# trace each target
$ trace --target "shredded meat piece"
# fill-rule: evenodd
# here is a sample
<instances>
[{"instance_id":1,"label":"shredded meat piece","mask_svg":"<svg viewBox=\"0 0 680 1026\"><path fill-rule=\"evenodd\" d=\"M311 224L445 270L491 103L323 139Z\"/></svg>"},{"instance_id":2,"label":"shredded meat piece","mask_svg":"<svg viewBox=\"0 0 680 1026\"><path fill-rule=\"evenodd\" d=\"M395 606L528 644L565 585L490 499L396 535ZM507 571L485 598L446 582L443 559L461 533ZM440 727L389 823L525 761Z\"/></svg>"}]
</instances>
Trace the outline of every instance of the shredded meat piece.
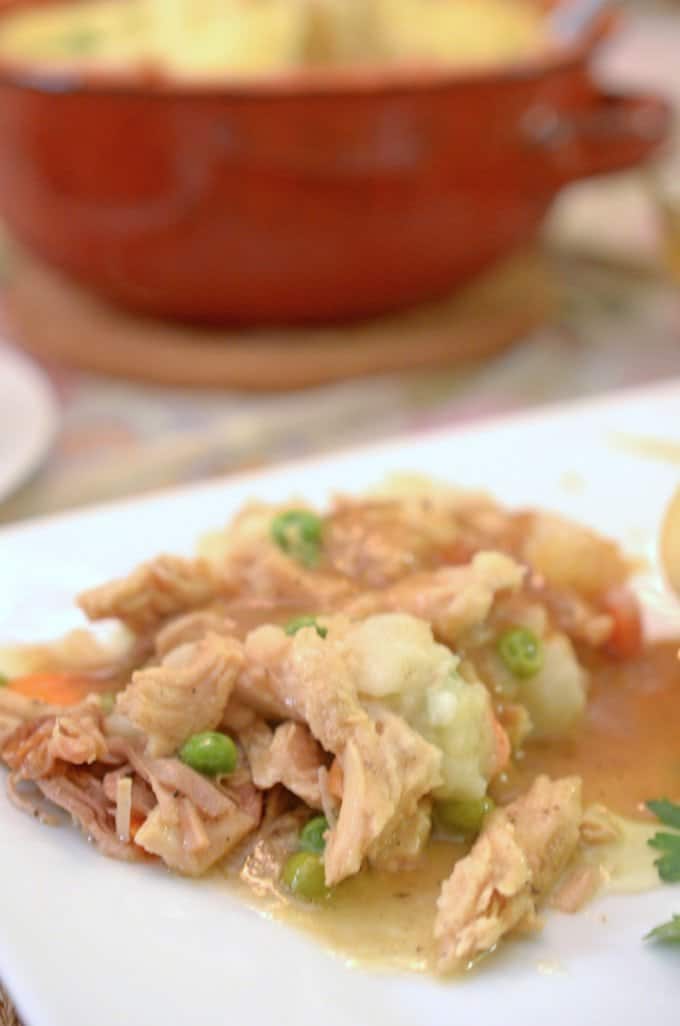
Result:
<instances>
[{"instance_id":1,"label":"shredded meat piece","mask_svg":"<svg viewBox=\"0 0 680 1026\"><path fill-rule=\"evenodd\" d=\"M440 783L441 752L410 728L400 716L384 712L375 723L369 721L358 726L339 757L343 768L343 797L337 822L327 840L325 859L326 878L329 885L357 872L365 856L371 861L384 862L390 859L388 852L393 852L403 823L415 815L421 799Z\"/></svg>"},{"instance_id":2,"label":"shredded meat piece","mask_svg":"<svg viewBox=\"0 0 680 1026\"><path fill-rule=\"evenodd\" d=\"M497 552L481 552L476 555L468 565L442 568L426 573L414 574L381 591L366 593L346 604L344 610L349 617L360 619L380 611L394 611L405 612L431 623L435 634L451 645L465 632L485 621L489 614L496 595L517 590L521 585L526 570L509 557Z\"/></svg>"},{"instance_id":3,"label":"shredded meat piece","mask_svg":"<svg viewBox=\"0 0 680 1026\"><path fill-rule=\"evenodd\" d=\"M132 793L132 780L128 777L120 777L117 782L116 795L115 825L117 835L121 841L129 842L131 838Z\"/></svg>"},{"instance_id":4,"label":"shredded meat piece","mask_svg":"<svg viewBox=\"0 0 680 1026\"><path fill-rule=\"evenodd\" d=\"M238 697L232 696L228 703L219 726L225 731L239 733L254 725L258 721L258 716L255 710L250 706L241 701ZM235 689L238 690L238 679Z\"/></svg>"},{"instance_id":5,"label":"shredded meat piece","mask_svg":"<svg viewBox=\"0 0 680 1026\"><path fill-rule=\"evenodd\" d=\"M470 853L457 863L452 874L443 885L438 902L434 933L438 950L437 968L441 973L462 968L477 956L493 947L503 935L514 929L536 926L536 905L554 885L572 856L578 843L581 814L581 786L579 778L565 778L554 782L544 776L539 776L525 795L491 815Z\"/></svg>"},{"instance_id":6,"label":"shredded meat piece","mask_svg":"<svg viewBox=\"0 0 680 1026\"><path fill-rule=\"evenodd\" d=\"M9 736L15 731L22 721L16 717L0 713L0 748Z\"/></svg>"},{"instance_id":7,"label":"shredded meat piece","mask_svg":"<svg viewBox=\"0 0 680 1026\"><path fill-rule=\"evenodd\" d=\"M597 845L610 843L619 840L621 836L621 831L611 812L606 806L599 804L592 804L585 809L580 828L581 838L584 843L590 845Z\"/></svg>"},{"instance_id":8,"label":"shredded meat piece","mask_svg":"<svg viewBox=\"0 0 680 1026\"><path fill-rule=\"evenodd\" d=\"M618 545L582 525L551 513L533 511L526 514L528 528L522 549L522 557L536 572L545 576L552 587L575 591L582 596L598 596L608 589L622 584L630 574L631 566L624 558Z\"/></svg>"},{"instance_id":9,"label":"shredded meat piece","mask_svg":"<svg viewBox=\"0 0 680 1026\"><path fill-rule=\"evenodd\" d=\"M49 705L37 699L30 698L14 690L10 687L1 687L0 692L0 717L6 717L8 722L12 721L19 722L35 720L50 715L57 715L65 710L61 707Z\"/></svg>"},{"instance_id":10,"label":"shredded meat piece","mask_svg":"<svg viewBox=\"0 0 680 1026\"><path fill-rule=\"evenodd\" d=\"M132 788L131 795L131 809L132 813L145 818L156 804L156 799L152 790L145 780L135 774L131 779ZM130 776L133 771L131 765L127 762L103 776L102 784L106 797L112 804L116 802L118 797L118 782L122 779Z\"/></svg>"},{"instance_id":11,"label":"shredded meat piece","mask_svg":"<svg viewBox=\"0 0 680 1026\"><path fill-rule=\"evenodd\" d=\"M384 712L374 721L360 704L342 643L319 637L314 629L302 629L292 639L277 627L262 627L248 634L245 645L247 666L258 666L269 692L275 694L287 709L306 722L324 750L337 756L343 770L343 798L338 819L328 835L325 856L326 882L331 885L358 871L365 857L371 857L374 845L384 833L390 834L400 820L413 814L422 798L440 783L441 752L427 742L396 715Z\"/></svg>"},{"instance_id":12,"label":"shredded meat piece","mask_svg":"<svg viewBox=\"0 0 680 1026\"><path fill-rule=\"evenodd\" d=\"M393 872L408 871L417 865L429 839L431 831L431 816L432 804L429 799L424 799L419 804L414 813L396 823L393 830L384 834L374 845L371 852L371 863L375 868Z\"/></svg>"},{"instance_id":13,"label":"shredded meat piece","mask_svg":"<svg viewBox=\"0 0 680 1026\"><path fill-rule=\"evenodd\" d=\"M437 904L437 914L434 931L438 949L437 968L439 972L446 972L463 967L479 954L492 948L504 934L520 926L530 927L535 924L535 904L531 892L531 875L526 856L515 840L513 828L508 820L499 816L484 829L469 855L458 862L452 874L443 885Z\"/></svg>"},{"instance_id":14,"label":"shredded meat piece","mask_svg":"<svg viewBox=\"0 0 680 1026\"><path fill-rule=\"evenodd\" d=\"M535 573L527 580L527 589L532 598L542 603L548 610L556 627L577 642L581 642L592 647L601 647L610 639L614 625L613 617L587 599L569 589L558 590L548 585L544 579Z\"/></svg>"},{"instance_id":15,"label":"shredded meat piece","mask_svg":"<svg viewBox=\"0 0 680 1026\"><path fill-rule=\"evenodd\" d=\"M261 667L250 663L246 660L244 670L240 673L235 686L234 695L239 702L242 708L249 708L260 718L267 720L293 720L300 719L299 715L293 710L288 708L281 699L272 693L266 674Z\"/></svg>"},{"instance_id":16,"label":"shredded meat piece","mask_svg":"<svg viewBox=\"0 0 680 1026\"><path fill-rule=\"evenodd\" d=\"M154 642L156 654L162 659L173 650L183 645L200 641L210 634L229 637L235 634L235 624L233 619L213 608L208 610L199 610L186 613L174 618L165 624L157 633Z\"/></svg>"},{"instance_id":17,"label":"shredded meat piece","mask_svg":"<svg viewBox=\"0 0 680 1026\"><path fill-rule=\"evenodd\" d=\"M233 774L237 779L224 786L201 775L176 759L155 759L143 754L130 742L118 739L113 743L117 754L127 762L152 791L157 801L135 834L135 843L147 852L158 856L171 868L185 875L199 876L235 847L248 834L257 828L262 814L262 798L246 774Z\"/></svg>"},{"instance_id":18,"label":"shredded meat piece","mask_svg":"<svg viewBox=\"0 0 680 1026\"><path fill-rule=\"evenodd\" d=\"M532 875L532 887L543 895L556 883L574 852L579 841L579 831L582 814L580 777L568 777L553 781L545 775L539 775L527 792L502 810L514 827L516 840L527 856Z\"/></svg>"},{"instance_id":19,"label":"shredded meat piece","mask_svg":"<svg viewBox=\"0 0 680 1026\"><path fill-rule=\"evenodd\" d=\"M176 759L152 759L147 762L148 776L173 792L177 791L191 800L202 813L211 818L216 818L230 811L232 801L221 790L202 775Z\"/></svg>"},{"instance_id":20,"label":"shredded meat piece","mask_svg":"<svg viewBox=\"0 0 680 1026\"><path fill-rule=\"evenodd\" d=\"M122 741L115 741L114 750L129 763L135 772L151 788L160 805L168 795L187 796L204 813L212 818L216 818L230 810L232 801L217 784L175 758L152 758L142 753L132 744Z\"/></svg>"},{"instance_id":21,"label":"shredded meat piece","mask_svg":"<svg viewBox=\"0 0 680 1026\"><path fill-rule=\"evenodd\" d=\"M136 635L153 631L169 617L206 605L220 593L221 585L206 560L163 555L135 569L128 577L116 580L85 592L79 596L79 606L91 621L113 618L123 621Z\"/></svg>"},{"instance_id":22,"label":"shredded meat piece","mask_svg":"<svg viewBox=\"0 0 680 1026\"><path fill-rule=\"evenodd\" d=\"M49 810L54 808L47 802L37 786L34 782L18 781L12 773L7 780L7 795L12 805L19 810L46 825L54 826L59 824L59 816Z\"/></svg>"},{"instance_id":23,"label":"shredded meat piece","mask_svg":"<svg viewBox=\"0 0 680 1026\"><path fill-rule=\"evenodd\" d=\"M139 859L142 854L134 844L122 841L116 836L114 815L104 793L102 783L85 770L71 769L67 774L41 779L35 782L45 797L70 814L74 821L96 845L101 852L110 857L131 861Z\"/></svg>"},{"instance_id":24,"label":"shredded meat piece","mask_svg":"<svg viewBox=\"0 0 680 1026\"><path fill-rule=\"evenodd\" d=\"M568 914L573 914L581 910L595 895L602 882L603 878L601 867L590 865L582 865L571 870L557 886L550 898L550 906Z\"/></svg>"},{"instance_id":25,"label":"shredded meat piece","mask_svg":"<svg viewBox=\"0 0 680 1026\"><path fill-rule=\"evenodd\" d=\"M433 502L431 497L416 497L399 501L382 499L360 501L344 498L337 500L331 514L326 518L324 530L324 553L337 572L369 588L380 588L418 570L426 569L431 563L436 549L451 544L457 532L454 514L449 506Z\"/></svg>"},{"instance_id":26,"label":"shredded meat piece","mask_svg":"<svg viewBox=\"0 0 680 1026\"><path fill-rule=\"evenodd\" d=\"M280 725L273 731L265 724L260 722L240 733L239 738L246 752L255 785L263 790L267 790L280 783L314 809L322 808L319 770L326 765L327 760L321 747L304 724L288 722Z\"/></svg>"},{"instance_id":27,"label":"shredded meat piece","mask_svg":"<svg viewBox=\"0 0 680 1026\"><path fill-rule=\"evenodd\" d=\"M282 867L287 857L296 851L301 828L309 817L309 813L304 806L277 812L279 801L277 797L270 816L263 821L257 833L248 840L246 850L238 849L227 863L232 872L237 873L250 884L265 884L269 886L278 884ZM269 796L276 795L276 788Z\"/></svg>"},{"instance_id":28,"label":"shredded meat piece","mask_svg":"<svg viewBox=\"0 0 680 1026\"><path fill-rule=\"evenodd\" d=\"M108 743L102 731L101 714L94 704L73 710L69 715L47 716L22 723L4 741L0 749L0 757L12 769L17 780L36 780L53 774L60 763L69 763L73 765L91 764L98 761L111 763L117 761L111 755Z\"/></svg>"},{"instance_id":29,"label":"shredded meat piece","mask_svg":"<svg viewBox=\"0 0 680 1026\"><path fill-rule=\"evenodd\" d=\"M227 810L214 818L200 812L192 800L186 797L175 798L170 796L167 802L154 808L136 834L135 842L148 852L159 856L170 867L185 875L198 876L236 847L243 838L257 827L259 820L229 799Z\"/></svg>"},{"instance_id":30,"label":"shredded meat piece","mask_svg":"<svg viewBox=\"0 0 680 1026\"><path fill-rule=\"evenodd\" d=\"M228 534L221 533L208 540L205 550L217 576L222 580L229 591L249 600L259 600L269 603L282 603L319 610L335 608L341 599L353 590L352 584L335 575L308 569L280 550L272 540L270 532L272 520L279 514L293 508L306 508L304 503L275 506L252 502L243 508L230 524Z\"/></svg>"},{"instance_id":31,"label":"shredded meat piece","mask_svg":"<svg viewBox=\"0 0 680 1026\"><path fill-rule=\"evenodd\" d=\"M116 710L126 716L132 724L146 734L149 755L162 755L172 753L192 734L214 728L220 723L242 663L241 644L234 639L210 634L202 641L181 646L168 654L161 665L149 667L133 674L132 683L117 697Z\"/></svg>"}]
</instances>

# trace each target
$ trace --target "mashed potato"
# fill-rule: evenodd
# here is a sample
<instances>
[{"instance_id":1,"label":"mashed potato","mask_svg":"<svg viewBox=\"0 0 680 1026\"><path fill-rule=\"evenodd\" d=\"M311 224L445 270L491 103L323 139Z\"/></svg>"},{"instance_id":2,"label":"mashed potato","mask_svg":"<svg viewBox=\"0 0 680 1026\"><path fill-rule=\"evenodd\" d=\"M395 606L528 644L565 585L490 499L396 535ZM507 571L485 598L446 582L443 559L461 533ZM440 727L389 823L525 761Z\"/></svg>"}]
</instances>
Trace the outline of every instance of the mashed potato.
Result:
<instances>
[{"instance_id":1,"label":"mashed potato","mask_svg":"<svg viewBox=\"0 0 680 1026\"><path fill-rule=\"evenodd\" d=\"M492 709L489 694L483 684L467 682L459 672L459 660L448 648L435 642L429 624L406 614L394 613L373 616L353 626L345 640L355 663L360 696L387 706L400 715L443 753L443 785L434 793L436 798L477 798L483 796L495 762L495 744Z\"/></svg>"},{"instance_id":2,"label":"mashed potato","mask_svg":"<svg viewBox=\"0 0 680 1026\"><path fill-rule=\"evenodd\" d=\"M0 54L5 58L57 66L125 67L152 64L174 75L208 75L276 72L300 66L373 62L429 62L468 66L518 59L536 52L546 44L544 23L539 5L529 0L95 0L89 3L75 2L14 13L3 18L0 30Z\"/></svg>"}]
</instances>

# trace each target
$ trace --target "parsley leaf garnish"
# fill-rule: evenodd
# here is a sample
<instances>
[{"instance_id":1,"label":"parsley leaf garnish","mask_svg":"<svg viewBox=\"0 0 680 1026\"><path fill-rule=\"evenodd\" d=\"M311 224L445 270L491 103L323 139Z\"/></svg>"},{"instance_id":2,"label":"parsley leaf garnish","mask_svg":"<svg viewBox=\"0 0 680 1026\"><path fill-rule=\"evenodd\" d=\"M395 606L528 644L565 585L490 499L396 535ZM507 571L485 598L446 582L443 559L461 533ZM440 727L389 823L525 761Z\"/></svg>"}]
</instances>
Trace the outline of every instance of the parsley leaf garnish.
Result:
<instances>
[{"instance_id":1,"label":"parsley leaf garnish","mask_svg":"<svg viewBox=\"0 0 680 1026\"><path fill-rule=\"evenodd\" d=\"M666 799L659 799L646 802L647 807L665 826L680 830L680 805L674 803Z\"/></svg>"},{"instance_id":2,"label":"parsley leaf garnish","mask_svg":"<svg viewBox=\"0 0 680 1026\"><path fill-rule=\"evenodd\" d=\"M680 915L674 915L671 920L658 926L647 934L645 940L652 940L667 943L680 943Z\"/></svg>"},{"instance_id":3,"label":"parsley leaf garnish","mask_svg":"<svg viewBox=\"0 0 680 1026\"><path fill-rule=\"evenodd\" d=\"M655 862L660 878L666 882L680 882L680 834L659 832L649 839L648 845L660 851L661 855ZM675 804L666 799L647 802L647 806L664 825L673 828L680 829L680 805Z\"/></svg>"},{"instance_id":4,"label":"parsley leaf garnish","mask_svg":"<svg viewBox=\"0 0 680 1026\"><path fill-rule=\"evenodd\" d=\"M648 840L649 846L662 853L655 862L660 878L666 882L680 882L680 833L658 832ZM680 830L680 806L666 799L647 801L647 807L663 825L675 830ZM674 915L671 920L658 926L646 935L645 939L674 944L680 943L680 915Z\"/></svg>"},{"instance_id":5,"label":"parsley leaf garnish","mask_svg":"<svg viewBox=\"0 0 680 1026\"><path fill-rule=\"evenodd\" d=\"M654 861L662 880L669 883L680 882L680 835L664 833L658 833L648 840L648 845L662 852L661 856Z\"/></svg>"}]
</instances>

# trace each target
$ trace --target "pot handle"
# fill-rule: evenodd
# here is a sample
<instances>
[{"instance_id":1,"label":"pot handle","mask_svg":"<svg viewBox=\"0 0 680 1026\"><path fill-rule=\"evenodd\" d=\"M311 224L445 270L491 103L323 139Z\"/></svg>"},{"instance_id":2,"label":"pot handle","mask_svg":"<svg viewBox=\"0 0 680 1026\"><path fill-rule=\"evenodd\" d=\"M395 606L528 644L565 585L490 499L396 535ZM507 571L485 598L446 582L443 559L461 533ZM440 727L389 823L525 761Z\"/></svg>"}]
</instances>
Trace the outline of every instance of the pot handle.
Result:
<instances>
[{"instance_id":1,"label":"pot handle","mask_svg":"<svg viewBox=\"0 0 680 1026\"><path fill-rule=\"evenodd\" d=\"M530 146L542 152L555 184L560 186L579 179L624 169L637 165L653 154L669 136L672 122L671 105L655 95L612 93L593 89L589 103L573 110L561 110L548 104L537 104L524 115L521 128Z\"/></svg>"}]
</instances>

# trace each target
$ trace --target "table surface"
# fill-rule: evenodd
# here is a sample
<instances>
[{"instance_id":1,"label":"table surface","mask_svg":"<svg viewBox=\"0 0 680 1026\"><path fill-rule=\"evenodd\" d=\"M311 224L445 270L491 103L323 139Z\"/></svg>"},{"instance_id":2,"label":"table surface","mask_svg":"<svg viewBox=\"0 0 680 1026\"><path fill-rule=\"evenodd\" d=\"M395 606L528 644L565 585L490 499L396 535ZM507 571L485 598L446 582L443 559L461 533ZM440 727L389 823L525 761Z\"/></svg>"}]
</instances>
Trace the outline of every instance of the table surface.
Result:
<instances>
[{"instance_id":1,"label":"table surface","mask_svg":"<svg viewBox=\"0 0 680 1026\"><path fill-rule=\"evenodd\" d=\"M49 458L25 487L0 505L0 522L6 522L329 449L401 431L410 432L535 405L680 376L680 286L668 282L660 271L657 213L646 176L635 174L572 188L559 200L546 231L546 242L562 286L563 300L559 317L509 353L473 371L390 376L278 397L250 397L229 393L200 393L152 388L104 380L58 367L45 367L60 401L63 425ZM658 88L680 102L680 15L638 16L603 58L602 74L613 81ZM0 988L0 1026L17 1026L18 1020Z\"/></svg>"}]
</instances>

